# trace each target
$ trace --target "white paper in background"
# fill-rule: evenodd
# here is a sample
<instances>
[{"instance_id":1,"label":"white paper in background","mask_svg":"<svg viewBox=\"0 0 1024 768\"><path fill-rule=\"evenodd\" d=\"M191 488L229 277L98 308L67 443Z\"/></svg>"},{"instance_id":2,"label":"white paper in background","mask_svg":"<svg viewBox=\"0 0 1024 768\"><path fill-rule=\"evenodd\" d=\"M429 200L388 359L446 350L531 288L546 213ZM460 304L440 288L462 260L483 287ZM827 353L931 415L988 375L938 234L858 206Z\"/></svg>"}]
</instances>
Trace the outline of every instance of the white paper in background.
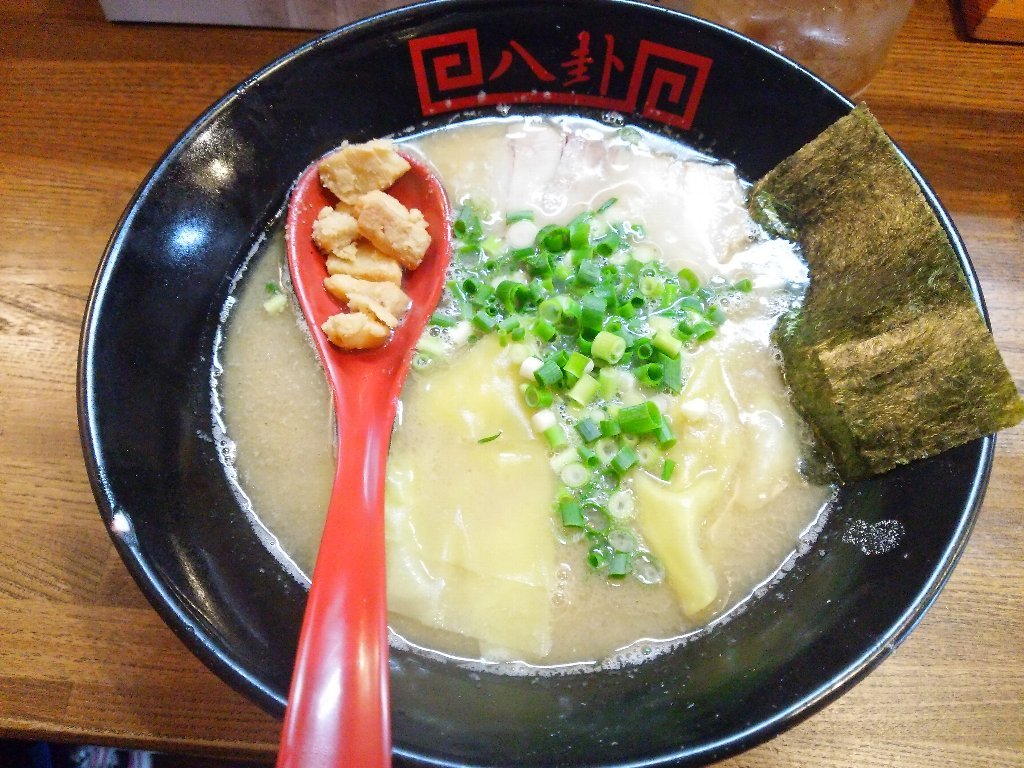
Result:
<instances>
[{"instance_id":1,"label":"white paper in background","mask_svg":"<svg viewBox=\"0 0 1024 768\"><path fill-rule=\"evenodd\" d=\"M390 9L410 4L413 0L99 0L106 18L111 21L127 21L293 28L317 30L330 29Z\"/></svg>"}]
</instances>

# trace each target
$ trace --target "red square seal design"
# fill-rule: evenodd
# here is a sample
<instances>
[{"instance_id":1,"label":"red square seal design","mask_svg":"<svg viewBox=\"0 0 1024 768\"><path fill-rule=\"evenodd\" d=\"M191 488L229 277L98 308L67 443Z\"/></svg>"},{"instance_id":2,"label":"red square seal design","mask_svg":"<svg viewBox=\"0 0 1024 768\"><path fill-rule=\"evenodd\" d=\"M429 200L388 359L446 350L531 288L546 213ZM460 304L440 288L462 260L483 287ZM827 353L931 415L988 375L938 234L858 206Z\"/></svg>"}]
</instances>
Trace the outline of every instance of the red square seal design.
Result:
<instances>
[{"instance_id":1,"label":"red square seal design","mask_svg":"<svg viewBox=\"0 0 1024 768\"><path fill-rule=\"evenodd\" d=\"M453 32L413 39L408 42L423 116L428 116L456 109L466 108L478 104L477 96L465 94L467 89L483 89L484 79L478 37L475 29L467 29Z\"/></svg>"},{"instance_id":2,"label":"red square seal design","mask_svg":"<svg viewBox=\"0 0 1024 768\"><path fill-rule=\"evenodd\" d=\"M634 109L640 106L640 115L684 130L691 128L708 76L713 61L709 58L646 40L642 40L634 64L630 86L631 104ZM638 96L646 80L646 92L642 107L638 101Z\"/></svg>"}]
</instances>

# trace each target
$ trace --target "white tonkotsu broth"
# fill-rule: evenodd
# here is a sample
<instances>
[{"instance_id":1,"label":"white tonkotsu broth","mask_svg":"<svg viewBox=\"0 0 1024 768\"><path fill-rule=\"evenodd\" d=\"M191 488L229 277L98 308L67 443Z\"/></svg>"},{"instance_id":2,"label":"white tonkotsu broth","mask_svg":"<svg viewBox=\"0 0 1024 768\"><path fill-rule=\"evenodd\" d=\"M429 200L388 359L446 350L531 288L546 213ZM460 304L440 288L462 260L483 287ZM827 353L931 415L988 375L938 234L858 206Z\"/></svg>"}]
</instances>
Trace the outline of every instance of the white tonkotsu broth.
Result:
<instances>
[{"instance_id":1,"label":"white tonkotsu broth","mask_svg":"<svg viewBox=\"0 0 1024 768\"><path fill-rule=\"evenodd\" d=\"M807 541L832 489L807 482L798 471L806 446L803 427L790 406L768 336L775 319L798 296L806 280L805 268L788 243L756 237L735 171L664 139L583 119L506 118L454 125L407 141L436 167L454 204L470 199L497 213L532 209L536 226L562 222L615 196L615 216L646 228L642 258L659 258L675 271L687 266L705 280L751 278L754 290L730 299L727 320L712 340L686 353L687 380L679 396L658 396L680 439L667 453L678 465L669 483L639 471L625 489L636 505L633 525L665 569L662 583L645 584L634 578L614 582L590 571L583 558L585 547L556 522L552 505L559 484L546 443L535 435L518 389L521 345L500 346L494 336L459 346L448 361L409 373L388 466L387 538L390 621L399 638L426 649L461 658L558 666L642 657L699 628L744 600ZM329 390L296 308L274 315L263 310L266 283L284 278L283 238L278 231L250 263L229 316L217 382L240 487L259 521L277 537L284 552L304 573L311 573L333 477L333 426Z\"/></svg>"}]
</instances>

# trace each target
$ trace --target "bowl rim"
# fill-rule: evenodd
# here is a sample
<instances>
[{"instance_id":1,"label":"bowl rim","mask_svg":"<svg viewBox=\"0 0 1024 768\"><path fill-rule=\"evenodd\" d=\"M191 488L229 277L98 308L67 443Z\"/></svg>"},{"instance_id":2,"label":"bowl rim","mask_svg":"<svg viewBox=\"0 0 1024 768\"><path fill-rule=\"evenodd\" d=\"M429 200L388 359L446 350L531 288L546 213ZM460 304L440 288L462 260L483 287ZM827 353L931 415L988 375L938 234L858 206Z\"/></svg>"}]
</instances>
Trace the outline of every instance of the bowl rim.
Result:
<instances>
[{"instance_id":1,"label":"bowl rim","mask_svg":"<svg viewBox=\"0 0 1024 768\"><path fill-rule=\"evenodd\" d=\"M382 11L320 34L269 62L236 84L201 113L170 144L137 187L114 228L96 270L85 309L79 343L76 378L78 422L86 469L101 518L123 562L149 602L185 646L230 687L279 717L287 701L239 661L215 637L189 615L184 603L169 590L140 547L129 518L118 509L107 474L95 420L95 343L104 296L132 224L156 181L208 125L270 75L320 47L372 32L378 24L442 12L452 7L494 6L493 0L429 0ZM992 468L996 439L993 434L980 438L981 451L970 485L970 492L953 535L941 553L935 568L900 617L850 664L808 694L769 717L718 740L698 743L647 760L602 764L622 768L692 764L696 761L717 761L752 748L793 727L832 702L871 672L905 640L936 600L966 548L980 510ZM770 48L722 25L679 11L634 0L561 0L560 5L577 6L613 5L631 7L642 13L663 14L738 40L794 70L839 100L845 109L853 110L855 103L805 67ZM908 168L951 241L986 325L990 326L989 315L974 267L955 224L910 157L896 144L897 154ZM414 764L462 768L468 763L433 758L395 745L394 754ZM516 8L546 0L501 1Z\"/></svg>"}]
</instances>

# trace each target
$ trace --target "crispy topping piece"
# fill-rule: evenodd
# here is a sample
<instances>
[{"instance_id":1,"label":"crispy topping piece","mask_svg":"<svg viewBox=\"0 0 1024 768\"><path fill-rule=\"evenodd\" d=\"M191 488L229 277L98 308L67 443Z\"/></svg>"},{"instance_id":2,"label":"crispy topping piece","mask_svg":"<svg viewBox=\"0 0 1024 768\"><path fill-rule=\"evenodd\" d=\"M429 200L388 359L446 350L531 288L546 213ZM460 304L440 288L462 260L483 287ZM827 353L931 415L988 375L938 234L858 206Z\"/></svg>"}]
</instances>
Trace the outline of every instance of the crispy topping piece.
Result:
<instances>
[{"instance_id":1,"label":"crispy topping piece","mask_svg":"<svg viewBox=\"0 0 1024 768\"><path fill-rule=\"evenodd\" d=\"M365 194L356 205L358 232L384 253L393 257L405 268L414 269L419 266L431 242L426 223L420 211L416 209L407 209L394 198L380 191Z\"/></svg>"},{"instance_id":2,"label":"crispy topping piece","mask_svg":"<svg viewBox=\"0 0 1024 768\"><path fill-rule=\"evenodd\" d=\"M408 308L411 302L408 296L395 284L390 282L362 280L348 275L339 274L330 276L324 280L325 288L334 296L349 305L350 309L369 312L379 320L393 328Z\"/></svg>"},{"instance_id":3,"label":"crispy topping piece","mask_svg":"<svg viewBox=\"0 0 1024 768\"><path fill-rule=\"evenodd\" d=\"M321 161L319 167L321 183L342 201L349 204L355 204L361 196L369 192L386 189L411 168L409 163L395 151L390 141L374 140L363 144L346 145Z\"/></svg>"},{"instance_id":4,"label":"crispy topping piece","mask_svg":"<svg viewBox=\"0 0 1024 768\"><path fill-rule=\"evenodd\" d=\"M386 341L390 332L388 327L374 318L362 312L338 313L330 317L322 324L321 328L331 342L342 349L353 350L373 349L382 346Z\"/></svg>"},{"instance_id":5,"label":"crispy topping piece","mask_svg":"<svg viewBox=\"0 0 1024 768\"><path fill-rule=\"evenodd\" d=\"M359 235L356 219L349 213L336 210L330 207L324 207L319 213L313 224L313 240L320 249L326 253L335 253L349 246Z\"/></svg>"},{"instance_id":6,"label":"crispy topping piece","mask_svg":"<svg viewBox=\"0 0 1024 768\"><path fill-rule=\"evenodd\" d=\"M326 264L329 275L344 274L364 280L386 281L400 286L403 273L401 266L393 259L382 253L368 241L359 240L328 256Z\"/></svg>"}]
</instances>

